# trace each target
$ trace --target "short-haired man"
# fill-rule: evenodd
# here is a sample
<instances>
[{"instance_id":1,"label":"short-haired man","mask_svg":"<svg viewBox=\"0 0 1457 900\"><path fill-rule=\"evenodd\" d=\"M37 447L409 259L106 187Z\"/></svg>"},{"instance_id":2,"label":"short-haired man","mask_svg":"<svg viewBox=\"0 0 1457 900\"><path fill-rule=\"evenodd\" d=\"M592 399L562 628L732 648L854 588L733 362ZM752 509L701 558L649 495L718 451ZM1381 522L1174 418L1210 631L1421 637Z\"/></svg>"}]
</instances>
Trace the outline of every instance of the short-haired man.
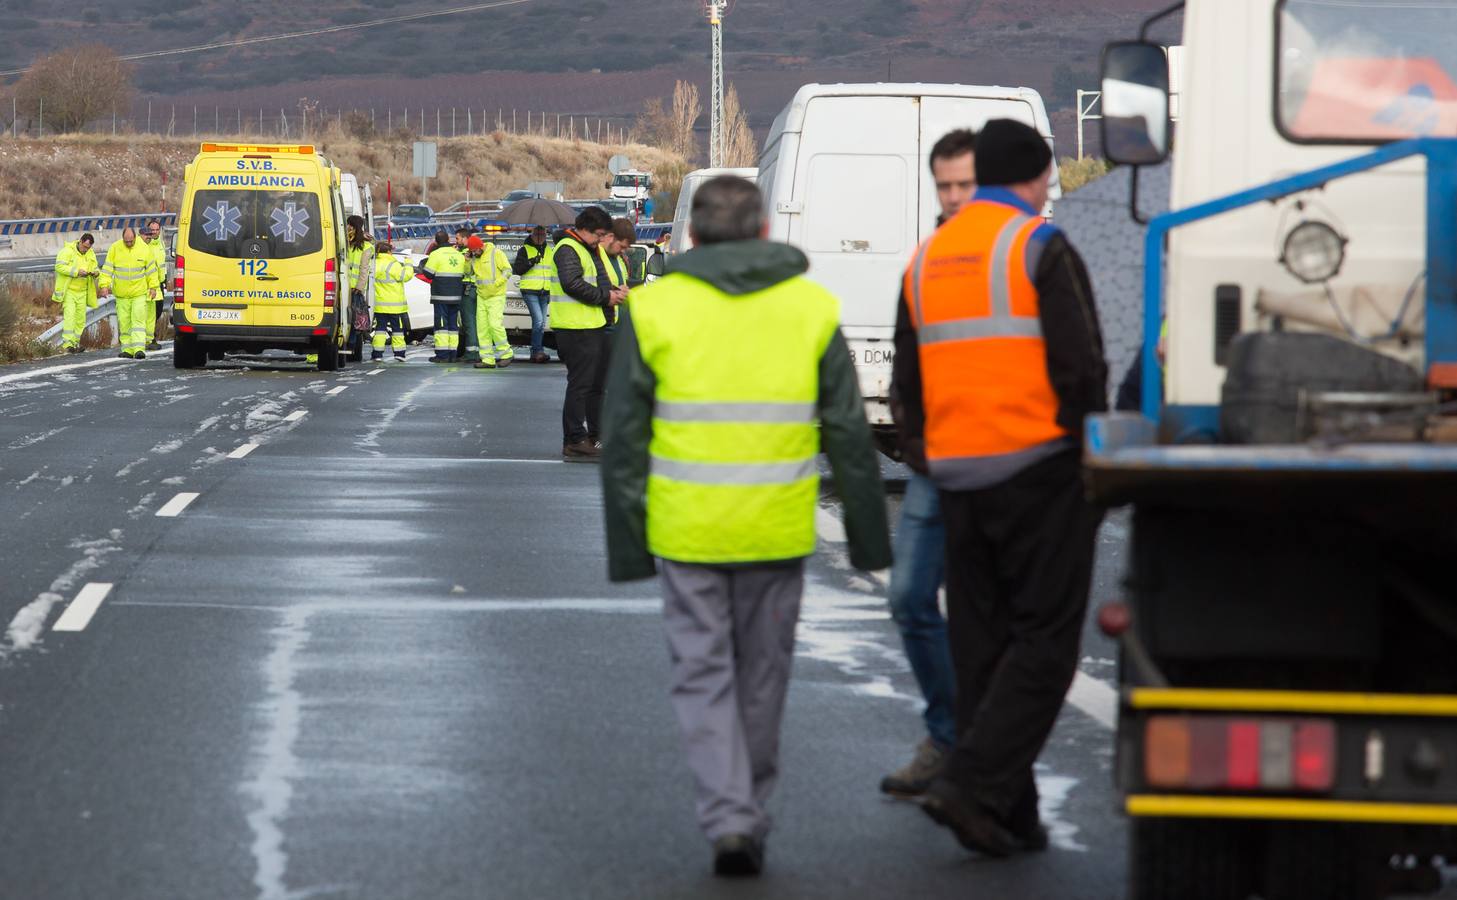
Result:
<instances>
[{"instance_id":1,"label":"short-haired man","mask_svg":"<svg viewBox=\"0 0 1457 900\"><path fill-rule=\"evenodd\" d=\"M615 218L612 223L612 232L609 238L603 241L601 247L607 267L606 272L613 287L631 287L629 281L628 260L625 254L635 237L635 226L627 218ZM607 333L612 334L621 318L626 312L626 306L618 305L607 310Z\"/></svg>"},{"instance_id":2,"label":"short-haired man","mask_svg":"<svg viewBox=\"0 0 1457 900\"><path fill-rule=\"evenodd\" d=\"M905 275L896 328L893 378L909 440L922 439L927 470L938 488L946 536L946 574L949 638L956 675L957 743L945 770L923 793L922 808L966 847L993 856L1046 848L1033 769L1076 671L1100 513L1084 499L1080 462L1083 418L1106 407L1107 371L1090 281L1080 257L1060 231L1040 218L1048 198L1052 155L1044 137L1024 123L996 118L977 137L974 165L977 188L971 202L921 246Z\"/></svg>"},{"instance_id":3,"label":"short-haired man","mask_svg":"<svg viewBox=\"0 0 1457 900\"><path fill-rule=\"evenodd\" d=\"M512 266L512 272L520 277L520 291L531 318L532 326L530 361L536 364L547 363L551 360L545 351L544 334L549 313L550 285L556 276L553 261L554 245L549 239L545 226L537 225L532 230L516 256Z\"/></svg>"},{"instance_id":4,"label":"short-haired man","mask_svg":"<svg viewBox=\"0 0 1457 900\"><path fill-rule=\"evenodd\" d=\"M148 341L145 348L148 352L161 350L158 340L166 335L167 319L166 321L168 263L166 250L163 244L161 221L154 217L148 220L140 235L141 240L151 249L154 263L157 269L156 287L150 305L150 323L148 327Z\"/></svg>"},{"instance_id":5,"label":"short-haired man","mask_svg":"<svg viewBox=\"0 0 1457 900\"><path fill-rule=\"evenodd\" d=\"M100 268L93 250L94 236L88 232L75 241L64 244L54 263L55 281L52 300L62 305L63 318L62 347L67 353L81 353L79 342L86 325L86 309L97 307L97 279Z\"/></svg>"},{"instance_id":6,"label":"short-haired man","mask_svg":"<svg viewBox=\"0 0 1457 900\"><path fill-rule=\"evenodd\" d=\"M563 410L563 460L570 462L598 462L600 458L600 420L608 357L605 310L624 301L628 289L612 286L598 245L612 234L612 220L604 210L590 205L577 215L574 227L563 232L556 242L553 258L558 280L551 285L550 324L557 341L558 354L567 368L567 382Z\"/></svg>"},{"instance_id":7,"label":"short-haired man","mask_svg":"<svg viewBox=\"0 0 1457 900\"><path fill-rule=\"evenodd\" d=\"M153 320L150 315L150 297L156 293L157 283L156 265L151 248L137 239L135 228L125 227L121 239L109 247L101 271L98 286L99 296L114 294L121 358L144 359L149 327Z\"/></svg>"},{"instance_id":8,"label":"short-haired man","mask_svg":"<svg viewBox=\"0 0 1457 900\"><path fill-rule=\"evenodd\" d=\"M945 535L937 490L926 474L923 450L918 446L902 448L902 457L912 470L894 536L894 560L888 594L890 611L900 633L907 659L926 704L922 718L928 732L905 767L881 779L881 791L894 796L913 797L920 795L943 768L956 741L954 697L956 684L945 623L938 600L945 570ZM974 158L976 134L960 128L941 137L932 147L928 160L941 210L938 224L953 218L971 198L975 189ZM891 406L898 422L903 414L903 406L893 394ZM904 438L905 429L896 430Z\"/></svg>"},{"instance_id":9,"label":"short-haired man","mask_svg":"<svg viewBox=\"0 0 1457 900\"><path fill-rule=\"evenodd\" d=\"M854 368L839 326L839 299L804 276L809 262L796 247L768 242L760 192L745 179L724 175L705 182L693 197L690 230L697 247L675 260L672 273L633 292L633 313L617 335L607 395L603 480L610 579L618 582L652 577L661 559L665 622L672 661L672 699L696 782L698 823L713 846L715 873L747 876L760 872L770 819L765 806L777 780L778 742L802 592L804 559L814 551L819 481L816 459L823 445L844 507L852 566L871 571L890 565L883 487ZM731 354L721 352L726 335L754 334Z\"/></svg>"},{"instance_id":10,"label":"short-haired man","mask_svg":"<svg viewBox=\"0 0 1457 900\"><path fill-rule=\"evenodd\" d=\"M431 301L435 311L434 336L435 355L429 360L433 363L451 363L457 361L459 342L460 312L464 290L464 281L467 270L467 258L450 240L449 235L441 229L435 236L436 247L426 259L416 277L431 285Z\"/></svg>"}]
</instances>

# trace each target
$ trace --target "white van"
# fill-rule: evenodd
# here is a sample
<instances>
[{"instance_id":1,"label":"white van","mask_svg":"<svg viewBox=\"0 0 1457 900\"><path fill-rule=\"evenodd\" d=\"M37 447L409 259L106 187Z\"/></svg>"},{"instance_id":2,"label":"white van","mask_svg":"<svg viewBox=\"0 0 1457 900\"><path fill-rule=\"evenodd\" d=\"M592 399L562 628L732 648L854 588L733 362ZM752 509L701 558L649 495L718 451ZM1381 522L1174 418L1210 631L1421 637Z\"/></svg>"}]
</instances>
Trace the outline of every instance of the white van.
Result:
<instances>
[{"instance_id":1,"label":"white van","mask_svg":"<svg viewBox=\"0 0 1457 900\"><path fill-rule=\"evenodd\" d=\"M770 239L796 244L810 257L809 276L834 292L842 301L842 329L854 355L870 422L885 438L892 423L888 403L896 306L902 274L915 248L934 230L939 209L928 163L930 148L941 136L957 128L979 129L991 118L1013 118L1033 126L1052 143L1051 127L1040 95L1033 89L941 84L812 84L804 86L774 121L759 160L759 180L770 224ZM1052 199L1061 196L1054 166Z\"/></svg>"},{"instance_id":2,"label":"white van","mask_svg":"<svg viewBox=\"0 0 1457 900\"><path fill-rule=\"evenodd\" d=\"M711 178L723 175L739 176L757 184L759 169L753 167L737 168L726 168L720 167L696 170L687 174L684 178L679 192L668 249L669 254L682 252L691 249L694 245L689 234L689 221L693 197L698 187Z\"/></svg>"}]
</instances>

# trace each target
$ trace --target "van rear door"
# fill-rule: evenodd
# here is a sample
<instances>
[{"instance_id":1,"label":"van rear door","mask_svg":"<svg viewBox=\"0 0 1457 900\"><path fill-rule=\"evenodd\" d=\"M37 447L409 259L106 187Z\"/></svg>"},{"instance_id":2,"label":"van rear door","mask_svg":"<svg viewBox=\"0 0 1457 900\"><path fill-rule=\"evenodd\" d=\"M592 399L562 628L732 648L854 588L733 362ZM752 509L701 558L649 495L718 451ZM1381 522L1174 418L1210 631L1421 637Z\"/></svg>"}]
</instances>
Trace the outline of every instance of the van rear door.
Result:
<instances>
[{"instance_id":1,"label":"van rear door","mask_svg":"<svg viewBox=\"0 0 1457 900\"><path fill-rule=\"evenodd\" d=\"M217 297L229 302L214 304L215 310L196 309L197 320L212 319L218 323L267 327L288 326L299 327L317 324L323 315L325 224L317 190L293 189L201 188L193 194L189 235L188 290L199 290L200 306Z\"/></svg>"},{"instance_id":2,"label":"van rear door","mask_svg":"<svg viewBox=\"0 0 1457 900\"><path fill-rule=\"evenodd\" d=\"M927 161L934 143L947 133L958 128L971 128L979 132L989 120L996 118L1015 119L1037 129L1033 107L1027 102L1020 100L965 97L927 96L922 99L920 128L921 158ZM924 240L935 230L937 218L940 212L934 181L927 168L925 177L921 179L919 205L919 237Z\"/></svg>"}]
</instances>

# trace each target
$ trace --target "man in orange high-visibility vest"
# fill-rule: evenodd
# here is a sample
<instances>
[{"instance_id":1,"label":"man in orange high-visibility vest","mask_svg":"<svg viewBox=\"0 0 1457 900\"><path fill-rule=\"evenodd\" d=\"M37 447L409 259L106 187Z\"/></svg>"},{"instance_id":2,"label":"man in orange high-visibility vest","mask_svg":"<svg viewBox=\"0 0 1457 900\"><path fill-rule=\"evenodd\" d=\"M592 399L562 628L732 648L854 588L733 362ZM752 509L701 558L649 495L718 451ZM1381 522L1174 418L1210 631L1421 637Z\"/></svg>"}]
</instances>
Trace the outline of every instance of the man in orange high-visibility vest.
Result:
<instances>
[{"instance_id":1,"label":"man in orange high-visibility vest","mask_svg":"<svg viewBox=\"0 0 1457 900\"><path fill-rule=\"evenodd\" d=\"M1091 287L1083 263L1064 236L1040 217L1048 198L1052 156L1045 139L1027 125L1003 119L990 121L976 139L974 198L919 248L903 280L893 377L911 444L923 439L926 468L939 490L946 534L946 580L950 643L956 676L957 742L948 766L924 794L923 807L932 818L951 829L963 846L995 857L1048 846L1038 815L1033 767L1075 674L1100 512L1086 503L1079 474L1083 417L1106 408L1106 366Z\"/></svg>"}]
</instances>

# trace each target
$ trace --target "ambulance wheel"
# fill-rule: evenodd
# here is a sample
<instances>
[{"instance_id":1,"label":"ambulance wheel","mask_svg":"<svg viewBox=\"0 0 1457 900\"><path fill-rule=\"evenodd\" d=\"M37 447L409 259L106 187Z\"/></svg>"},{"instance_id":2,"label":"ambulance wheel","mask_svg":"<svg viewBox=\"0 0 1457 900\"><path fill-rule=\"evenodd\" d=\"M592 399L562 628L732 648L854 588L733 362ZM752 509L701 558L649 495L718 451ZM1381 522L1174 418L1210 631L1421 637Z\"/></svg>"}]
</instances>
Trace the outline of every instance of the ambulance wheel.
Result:
<instances>
[{"instance_id":1,"label":"ambulance wheel","mask_svg":"<svg viewBox=\"0 0 1457 900\"><path fill-rule=\"evenodd\" d=\"M1256 829L1249 823L1230 821L1186 819L1139 818L1133 821L1129 837L1130 872L1128 895L1131 900L1246 900L1252 891L1254 879L1252 851Z\"/></svg>"},{"instance_id":2,"label":"ambulance wheel","mask_svg":"<svg viewBox=\"0 0 1457 900\"><path fill-rule=\"evenodd\" d=\"M195 337L181 335L177 335L174 341L173 354L174 368L180 370L204 367L206 363L206 352L200 347Z\"/></svg>"}]
</instances>

